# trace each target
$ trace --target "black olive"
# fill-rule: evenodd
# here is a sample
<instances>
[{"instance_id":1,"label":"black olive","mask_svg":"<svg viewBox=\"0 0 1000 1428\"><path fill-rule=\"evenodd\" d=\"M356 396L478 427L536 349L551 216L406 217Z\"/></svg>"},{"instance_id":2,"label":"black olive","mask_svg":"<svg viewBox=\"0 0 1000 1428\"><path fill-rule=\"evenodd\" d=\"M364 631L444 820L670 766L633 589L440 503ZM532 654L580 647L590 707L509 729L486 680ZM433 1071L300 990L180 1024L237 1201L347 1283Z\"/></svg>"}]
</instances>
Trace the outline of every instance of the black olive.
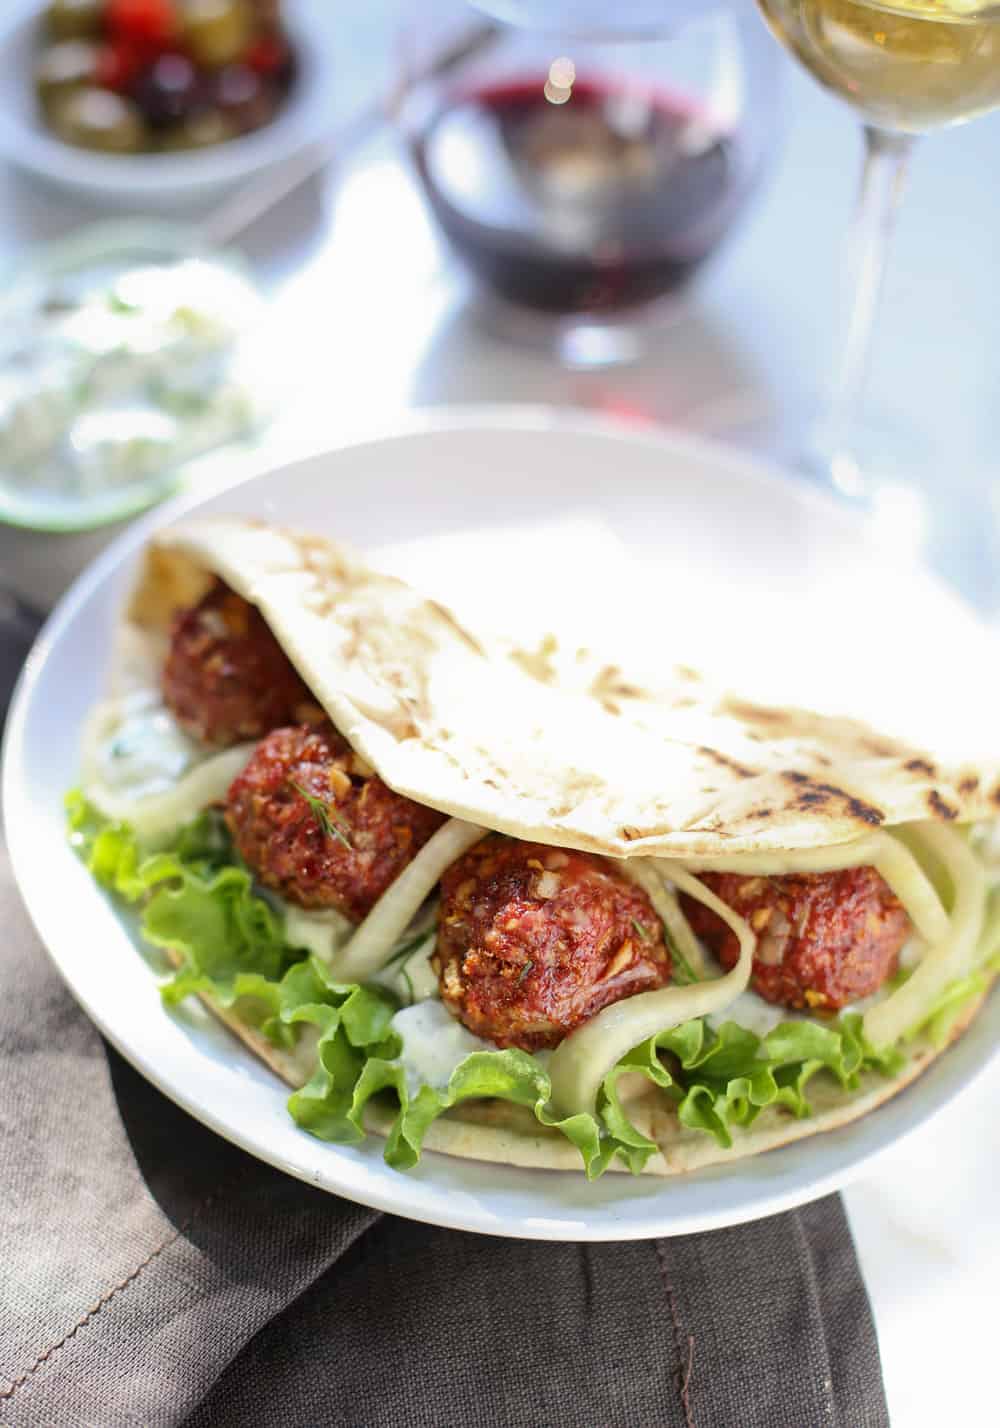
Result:
<instances>
[{"instance_id":1,"label":"black olive","mask_svg":"<svg viewBox=\"0 0 1000 1428\"><path fill-rule=\"evenodd\" d=\"M157 58L153 64L139 75L132 88L132 96L149 124L155 128L171 125L188 118L206 103L206 89L190 59L178 53L166 53Z\"/></svg>"},{"instance_id":2,"label":"black olive","mask_svg":"<svg viewBox=\"0 0 1000 1428\"><path fill-rule=\"evenodd\" d=\"M244 133L259 129L273 118L278 102L274 87L246 65L232 64L220 70L215 80L214 99L220 110Z\"/></svg>"}]
</instances>

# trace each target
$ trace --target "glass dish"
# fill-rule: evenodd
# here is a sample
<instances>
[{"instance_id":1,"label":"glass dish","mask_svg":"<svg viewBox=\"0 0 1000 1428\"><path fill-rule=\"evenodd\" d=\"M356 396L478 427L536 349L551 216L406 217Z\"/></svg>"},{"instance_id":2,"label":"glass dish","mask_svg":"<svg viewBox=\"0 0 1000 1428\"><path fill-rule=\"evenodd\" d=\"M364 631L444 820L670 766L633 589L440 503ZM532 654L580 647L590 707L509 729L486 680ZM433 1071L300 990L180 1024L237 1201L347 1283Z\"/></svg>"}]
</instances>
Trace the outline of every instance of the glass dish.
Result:
<instances>
[{"instance_id":1,"label":"glass dish","mask_svg":"<svg viewBox=\"0 0 1000 1428\"><path fill-rule=\"evenodd\" d=\"M98 226L47 247L8 269L0 308L0 521L36 530L79 531L118 521L157 502L178 487L186 461L254 435L269 416L271 382L262 346L253 339L266 309L249 270L237 255L210 250L194 229L139 219Z\"/></svg>"}]
</instances>

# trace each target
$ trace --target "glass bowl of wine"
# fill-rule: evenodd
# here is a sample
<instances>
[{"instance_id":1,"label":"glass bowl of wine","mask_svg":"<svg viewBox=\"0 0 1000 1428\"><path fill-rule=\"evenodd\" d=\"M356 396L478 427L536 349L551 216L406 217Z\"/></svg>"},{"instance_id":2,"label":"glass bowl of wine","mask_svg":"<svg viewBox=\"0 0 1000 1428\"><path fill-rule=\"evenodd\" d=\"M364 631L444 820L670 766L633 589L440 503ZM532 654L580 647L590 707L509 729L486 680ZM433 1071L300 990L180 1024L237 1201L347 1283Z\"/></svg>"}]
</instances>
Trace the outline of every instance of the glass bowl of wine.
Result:
<instances>
[{"instance_id":1,"label":"glass bowl of wine","mask_svg":"<svg viewBox=\"0 0 1000 1428\"><path fill-rule=\"evenodd\" d=\"M397 112L417 176L438 227L477 284L481 309L504 334L550 345L571 365L598 365L637 356L646 333L672 313L699 267L715 252L742 213L774 145L778 116L776 63L752 13L740 4L665 0L636 17L624 0L621 16L608 6L577 27L556 7L564 24L500 23L487 39L469 47L465 60L427 77L439 38L423 20L403 30L404 98ZM529 19L546 15L544 7L530 7Z\"/></svg>"}]
</instances>

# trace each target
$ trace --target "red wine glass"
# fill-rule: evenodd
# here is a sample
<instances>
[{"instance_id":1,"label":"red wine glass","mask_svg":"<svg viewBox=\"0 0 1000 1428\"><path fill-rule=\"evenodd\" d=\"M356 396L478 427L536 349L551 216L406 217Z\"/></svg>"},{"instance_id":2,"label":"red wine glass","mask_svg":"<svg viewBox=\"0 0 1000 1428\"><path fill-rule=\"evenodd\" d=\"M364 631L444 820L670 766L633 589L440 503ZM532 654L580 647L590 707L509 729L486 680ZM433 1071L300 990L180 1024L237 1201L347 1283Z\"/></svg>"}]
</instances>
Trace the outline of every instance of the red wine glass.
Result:
<instances>
[{"instance_id":1,"label":"red wine glass","mask_svg":"<svg viewBox=\"0 0 1000 1428\"><path fill-rule=\"evenodd\" d=\"M599 365L636 356L650 327L677 310L678 299L742 214L772 144L776 122L776 64L752 17L741 5L660 3L656 22L629 25L627 0L623 19L553 29L502 23L491 43L472 47L466 61L431 79L419 79L439 38L422 18L403 33L406 96L398 114L420 184L442 234L479 287L481 308L506 334L551 345L571 365Z\"/></svg>"}]
</instances>

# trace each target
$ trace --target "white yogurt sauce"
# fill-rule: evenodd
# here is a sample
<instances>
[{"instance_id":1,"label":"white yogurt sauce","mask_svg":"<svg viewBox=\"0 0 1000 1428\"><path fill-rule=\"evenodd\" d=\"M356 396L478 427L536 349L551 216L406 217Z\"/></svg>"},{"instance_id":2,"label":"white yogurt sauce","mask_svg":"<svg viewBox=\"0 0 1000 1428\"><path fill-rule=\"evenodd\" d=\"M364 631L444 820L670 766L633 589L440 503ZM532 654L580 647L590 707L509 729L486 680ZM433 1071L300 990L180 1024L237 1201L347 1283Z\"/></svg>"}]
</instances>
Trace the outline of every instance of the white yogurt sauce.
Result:
<instances>
[{"instance_id":1,"label":"white yogurt sauce","mask_svg":"<svg viewBox=\"0 0 1000 1428\"><path fill-rule=\"evenodd\" d=\"M205 750L186 734L155 691L136 691L120 701L95 749L93 772L108 789L141 799L170 790L191 767L205 758Z\"/></svg>"},{"instance_id":2,"label":"white yogurt sauce","mask_svg":"<svg viewBox=\"0 0 1000 1428\"><path fill-rule=\"evenodd\" d=\"M328 965L334 966L337 953L354 931L354 925L335 909L310 910L302 908L281 898L275 898L283 910L285 939L290 947L310 952Z\"/></svg>"},{"instance_id":3,"label":"white yogurt sauce","mask_svg":"<svg viewBox=\"0 0 1000 1428\"><path fill-rule=\"evenodd\" d=\"M223 800L232 781L243 770L255 746L248 742L220 752L207 750L186 735L155 691L139 689L96 710L85 739L82 786L87 797L105 817L127 821L148 848L168 838L214 803Z\"/></svg>"},{"instance_id":4,"label":"white yogurt sauce","mask_svg":"<svg viewBox=\"0 0 1000 1428\"><path fill-rule=\"evenodd\" d=\"M475 1036L450 1014L439 999L427 999L398 1011L392 1019L391 1026L402 1038L403 1045L399 1059L405 1070L407 1089L414 1096L422 1085L428 1085L437 1090L445 1090L452 1074L461 1061L474 1052L496 1052L497 1048L490 1043Z\"/></svg>"},{"instance_id":5,"label":"white yogurt sauce","mask_svg":"<svg viewBox=\"0 0 1000 1428\"><path fill-rule=\"evenodd\" d=\"M740 994L721 1011L707 1014L704 1019L714 1031L726 1022L733 1022L762 1038L778 1024L795 1016L785 1008L771 1005L754 992L747 990Z\"/></svg>"},{"instance_id":6,"label":"white yogurt sauce","mask_svg":"<svg viewBox=\"0 0 1000 1428\"><path fill-rule=\"evenodd\" d=\"M20 491L79 498L147 480L193 456L246 434L262 421L268 409L256 391L257 379L247 360L247 340L264 309L251 281L226 261L190 258L181 261L124 268L114 277L101 266L35 284L6 327L0 355L0 478Z\"/></svg>"}]
</instances>

